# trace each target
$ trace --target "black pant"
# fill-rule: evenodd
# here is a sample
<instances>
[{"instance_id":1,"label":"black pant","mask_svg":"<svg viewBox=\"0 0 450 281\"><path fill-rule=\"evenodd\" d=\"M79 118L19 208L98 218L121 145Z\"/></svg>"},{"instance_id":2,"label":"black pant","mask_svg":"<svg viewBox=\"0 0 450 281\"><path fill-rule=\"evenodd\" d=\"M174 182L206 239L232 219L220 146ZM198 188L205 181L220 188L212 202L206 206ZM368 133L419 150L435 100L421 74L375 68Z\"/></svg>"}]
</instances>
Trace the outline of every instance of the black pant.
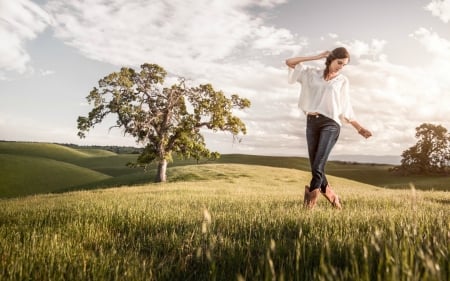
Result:
<instances>
[{"instance_id":1,"label":"black pant","mask_svg":"<svg viewBox=\"0 0 450 281\"><path fill-rule=\"evenodd\" d=\"M335 121L321 114L317 115L307 115L307 124L306 133L309 157L312 175L312 178L310 184L310 191L320 187L322 192L325 192L328 182L325 173L325 166L331 151L338 139L340 132L340 125Z\"/></svg>"}]
</instances>

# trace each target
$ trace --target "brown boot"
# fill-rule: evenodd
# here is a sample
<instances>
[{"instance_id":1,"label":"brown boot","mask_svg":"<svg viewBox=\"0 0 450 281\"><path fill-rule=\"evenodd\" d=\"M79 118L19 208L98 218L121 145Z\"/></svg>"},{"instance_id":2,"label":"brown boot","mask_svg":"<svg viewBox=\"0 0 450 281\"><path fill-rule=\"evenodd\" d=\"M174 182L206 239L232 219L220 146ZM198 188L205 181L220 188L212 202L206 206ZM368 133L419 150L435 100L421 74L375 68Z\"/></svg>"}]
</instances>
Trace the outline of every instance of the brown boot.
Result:
<instances>
[{"instance_id":1,"label":"brown boot","mask_svg":"<svg viewBox=\"0 0 450 281\"><path fill-rule=\"evenodd\" d=\"M318 196L320 192L320 188L317 188L310 192L308 186L305 186L304 203L304 207L308 209L312 209L316 204L318 197Z\"/></svg>"},{"instance_id":2,"label":"brown boot","mask_svg":"<svg viewBox=\"0 0 450 281\"><path fill-rule=\"evenodd\" d=\"M342 207L339 198L337 194L335 194L330 185L327 185L325 193L321 192L327 199L332 205L334 207L338 209L342 209Z\"/></svg>"}]
</instances>

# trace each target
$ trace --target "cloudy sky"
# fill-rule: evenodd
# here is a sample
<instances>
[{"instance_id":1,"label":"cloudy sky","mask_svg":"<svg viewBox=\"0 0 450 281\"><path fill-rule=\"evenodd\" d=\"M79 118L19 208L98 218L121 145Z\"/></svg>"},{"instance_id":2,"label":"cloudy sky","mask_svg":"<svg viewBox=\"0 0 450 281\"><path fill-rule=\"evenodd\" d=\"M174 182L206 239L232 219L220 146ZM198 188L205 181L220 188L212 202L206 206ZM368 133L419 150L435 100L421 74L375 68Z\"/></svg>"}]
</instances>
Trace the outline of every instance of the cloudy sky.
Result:
<instances>
[{"instance_id":1,"label":"cloudy sky","mask_svg":"<svg viewBox=\"0 0 450 281\"><path fill-rule=\"evenodd\" d=\"M425 122L439 124L450 130L450 0L313 0L40 0L0 0L0 140L72 143L83 145L136 145L133 138L123 135L120 129L107 130L114 119L108 119L104 125L95 127L82 141L77 137L76 120L79 115L86 115L91 109L85 98L102 77L125 66L136 68L146 62L160 65L173 75L187 78L198 84L207 82L229 94L236 93L251 100L251 108L237 114L247 125L248 133L240 143L234 143L231 135L220 132L214 134L205 132L209 149L223 153L306 156L305 119L297 107L299 85L288 85L285 59L293 56L314 54L340 46L346 46L351 54L351 62L344 70L350 81L350 92L358 121L373 132L373 137L367 140L359 136L351 126L345 125L332 155L398 155L417 142L414 136L416 127Z\"/></svg>"}]
</instances>

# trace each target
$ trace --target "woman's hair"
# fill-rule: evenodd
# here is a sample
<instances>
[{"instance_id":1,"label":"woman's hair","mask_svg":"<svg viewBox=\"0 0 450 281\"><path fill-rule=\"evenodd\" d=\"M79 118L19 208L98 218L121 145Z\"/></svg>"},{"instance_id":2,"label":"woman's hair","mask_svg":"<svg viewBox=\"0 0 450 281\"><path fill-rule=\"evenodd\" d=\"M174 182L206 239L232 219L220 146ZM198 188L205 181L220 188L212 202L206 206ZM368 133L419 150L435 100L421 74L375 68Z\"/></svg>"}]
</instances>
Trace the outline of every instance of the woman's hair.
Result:
<instances>
[{"instance_id":1,"label":"woman's hair","mask_svg":"<svg viewBox=\"0 0 450 281\"><path fill-rule=\"evenodd\" d=\"M326 61L325 63L326 67L324 71L323 77L326 78L329 72L329 67L332 61L336 59L341 59L348 58L350 61L350 55L348 51L343 47L338 47L333 50L326 59Z\"/></svg>"}]
</instances>

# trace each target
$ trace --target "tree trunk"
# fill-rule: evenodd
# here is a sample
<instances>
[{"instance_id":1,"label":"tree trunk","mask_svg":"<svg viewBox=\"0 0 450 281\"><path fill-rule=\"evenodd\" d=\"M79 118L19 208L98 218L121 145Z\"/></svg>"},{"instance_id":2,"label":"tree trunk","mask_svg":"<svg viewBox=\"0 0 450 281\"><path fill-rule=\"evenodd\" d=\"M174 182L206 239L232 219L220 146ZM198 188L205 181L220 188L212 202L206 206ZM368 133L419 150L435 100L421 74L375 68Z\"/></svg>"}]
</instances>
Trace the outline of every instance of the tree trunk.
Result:
<instances>
[{"instance_id":1,"label":"tree trunk","mask_svg":"<svg viewBox=\"0 0 450 281\"><path fill-rule=\"evenodd\" d=\"M158 168L155 180L157 182L166 182L166 177L167 161L166 159L162 159L158 164Z\"/></svg>"}]
</instances>

